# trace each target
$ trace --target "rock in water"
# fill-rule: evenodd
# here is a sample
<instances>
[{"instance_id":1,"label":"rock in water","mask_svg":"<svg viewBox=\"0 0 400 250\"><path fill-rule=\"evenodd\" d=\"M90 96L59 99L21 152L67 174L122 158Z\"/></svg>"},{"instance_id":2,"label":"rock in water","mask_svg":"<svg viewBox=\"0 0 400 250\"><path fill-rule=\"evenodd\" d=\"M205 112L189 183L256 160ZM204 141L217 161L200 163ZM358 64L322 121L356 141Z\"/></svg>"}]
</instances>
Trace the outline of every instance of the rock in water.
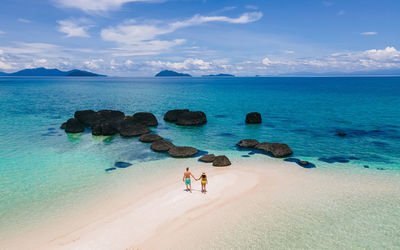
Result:
<instances>
[{"instance_id":1,"label":"rock in water","mask_svg":"<svg viewBox=\"0 0 400 250\"><path fill-rule=\"evenodd\" d=\"M148 127L144 125L139 123L135 123L133 119L131 117L130 119L126 119L122 121L121 122L118 129L121 136L128 137L139 136L145 134L152 132L151 131Z\"/></svg>"},{"instance_id":2,"label":"rock in water","mask_svg":"<svg viewBox=\"0 0 400 250\"><path fill-rule=\"evenodd\" d=\"M262 122L261 114L257 112L251 112L246 115L246 123L253 124L257 124Z\"/></svg>"},{"instance_id":3,"label":"rock in water","mask_svg":"<svg viewBox=\"0 0 400 250\"><path fill-rule=\"evenodd\" d=\"M176 110L171 110L167 112L164 116L164 120L168 122L176 122L178 118L179 115L185 112L187 112L190 110L186 109L174 109Z\"/></svg>"},{"instance_id":4,"label":"rock in water","mask_svg":"<svg viewBox=\"0 0 400 250\"><path fill-rule=\"evenodd\" d=\"M75 118L70 118L66 123L65 128L65 132L70 133L80 133L84 131L84 126L80 121Z\"/></svg>"},{"instance_id":5,"label":"rock in water","mask_svg":"<svg viewBox=\"0 0 400 250\"><path fill-rule=\"evenodd\" d=\"M308 161L300 160L298 163L303 166L309 165L310 163Z\"/></svg>"},{"instance_id":6,"label":"rock in water","mask_svg":"<svg viewBox=\"0 0 400 250\"><path fill-rule=\"evenodd\" d=\"M199 161L206 162L206 163L210 163L214 161L215 157L215 155L213 154L208 154L206 155L205 155L199 158Z\"/></svg>"},{"instance_id":7,"label":"rock in water","mask_svg":"<svg viewBox=\"0 0 400 250\"><path fill-rule=\"evenodd\" d=\"M187 126L192 126L205 124L207 121L207 119L205 113L201 111L187 111L189 112L184 112L178 116L177 123L178 125Z\"/></svg>"},{"instance_id":8,"label":"rock in water","mask_svg":"<svg viewBox=\"0 0 400 250\"><path fill-rule=\"evenodd\" d=\"M347 134L343 132L339 132L335 135L342 137L346 136Z\"/></svg>"},{"instance_id":9,"label":"rock in water","mask_svg":"<svg viewBox=\"0 0 400 250\"><path fill-rule=\"evenodd\" d=\"M270 154L274 157L285 157L290 155L293 153L289 146L285 144L279 143L272 143L264 142L259 144L254 148L261 150Z\"/></svg>"},{"instance_id":10,"label":"rock in water","mask_svg":"<svg viewBox=\"0 0 400 250\"><path fill-rule=\"evenodd\" d=\"M239 141L237 144L237 146L247 148L254 148L255 146L259 144L259 143L260 142L255 139L246 139Z\"/></svg>"},{"instance_id":11,"label":"rock in water","mask_svg":"<svg viewBox=\"0 0 400 250\"><path fill-rule=\"evenodd\" d=\"M173 146L175 147L171 147L168 151L168 154L172 156L172 157L181 158L191 157L197 154L198 152L199 151L195 148L191 147L179 147Z\"/></svg>"},{"instance_id":12,"label":"rock in water","mask_svg":"<svg viewBox=\"0 0 400 250\"><path fill-rule=\"evenodd\" d=\"M139 140L142 142L153 142L159 140L160 140L164 139L160 136L156 134L145 134L141 136L140 136Z\"/></svg>"},{"instance_id":13,"label":"rock in water","mask_svg":"<svg viewBox=\"0 0 400 250\"><path fill-rule=\"evenodd\" d=\"M150 126L157 126L158 124L158 122L156 118L152 113L146 112L136 112L132 117L135 122L145 124L143 125Z\"/></svg>"},{"instance_id":14,"label":"rock in water","mask_svg":"<svg viewBox=\"0 0 400 250\"><path fill-rule=\"evenodd\" d=\"M232 164L231 163L229 159L229 158L224 155L220 155L222 156L216 156L213 162L213 166L220 167L224 166L228 166Z\"/></svg>"},{"instance_id":15,"label":"rock in water","mask_svg":"<svg viewBox=\"0 0 400 250\"><path fill-rule=\"evenodd\" d=\"M61 129L65 130L66 128L66 126L67 122L65 122L60 126L60 130Z\"/></svg>"},{"instance_id":16,"label":"rock in water","mask_svg":"<svg viewBox=\"0 0 400 250\"><path fill-rule=\"evenodd\" d=\"M75 118L77 119L86 126L93 126L96 124L100 123L100 117L95 111L91 110L83 110L79 111L76 111L74 115Z\"/></svg>"},{"instance_id":17,"label":"rock in water","mask_svg":"<svg viewBox=\"0 0 400 250\"><path fill-rule=\"evenodd\" d=\"M186 126L192 126L206 124L207 120L205 113L200 111L190 111L187 109L179 109L175 110L171 110L167 112L164 116L164 120L170 122L175 122L179 125Z\"/></svg>"},{"instance_id":18,"label":"rock in water","mask_svg":"<svg viewBox=\"0 0 400 250\"><path fill-rule=\"evenodd\" d=\"M163 140L157 140L159 141L154 141L151 145L151 149L157 152L165 152L175 146L170 142Z\"/></svg>"}]
</instances>

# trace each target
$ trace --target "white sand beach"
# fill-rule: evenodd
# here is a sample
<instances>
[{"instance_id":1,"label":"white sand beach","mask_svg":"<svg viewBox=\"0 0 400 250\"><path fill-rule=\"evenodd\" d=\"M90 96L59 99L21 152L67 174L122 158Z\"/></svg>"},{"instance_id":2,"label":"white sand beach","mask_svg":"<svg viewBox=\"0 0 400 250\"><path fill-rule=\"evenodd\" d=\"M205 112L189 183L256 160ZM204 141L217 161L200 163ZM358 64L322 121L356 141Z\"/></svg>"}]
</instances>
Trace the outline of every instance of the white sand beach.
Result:
<instances>
[{"instance_id":1,"label":"white sand beach","mask_svg":"<svg viewBox=\"0 0 400 250\"><path fill-rule=\"evenodd\" d=\"M255 160L249 159L239 159L227 168L213 168L210 164L196 163L190 170L198 177L202 170L206 170L209 178L208 193L203 195L200 190L200 182L193 181L193 193L186 192L182 179L183 170L175 170L163 177L155 179L129 200L124 195L120 203L109 204L105 201L104 206L109 207L106 214L104 209L91 219L83 218L81 223L75 221L69 229L58 227L50 234L40 236L40 240L19 242L9 248L62 249L206 249L230 248L231 246L261 248L266 245L281 248L321 246L327 244L328 248L351 244L352 239L363 240L340 228L342 223L357 230L368 230L393 218L398 211L385 211L386 218L374 218L369 222L364 223L363 216L372 216L376 211L377 201L392 199L393 205L397 207L399 199L394 196L397 185L395 181L387 176L376 176L372 180L370 174L361 175L356 179L346 172L300 168L296 164L275 160L262 161L264 155ZM385 228L383 224L381 230L373 232L378 238L385 234L389 237L394 237L395 228ZM349 223L349 219L354 220L354 224Z\"/></svg>"}]
</instances>

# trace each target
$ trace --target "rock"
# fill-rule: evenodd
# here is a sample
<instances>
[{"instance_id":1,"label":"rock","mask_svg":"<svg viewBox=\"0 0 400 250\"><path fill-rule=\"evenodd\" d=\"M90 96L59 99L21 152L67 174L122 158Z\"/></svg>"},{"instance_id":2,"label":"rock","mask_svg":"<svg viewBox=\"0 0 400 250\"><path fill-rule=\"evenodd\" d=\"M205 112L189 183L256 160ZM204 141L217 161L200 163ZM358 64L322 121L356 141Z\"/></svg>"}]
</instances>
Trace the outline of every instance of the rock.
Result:
<instances>
[{"instance_id":1,"label":"rock","mask_svg":"<svg viewBox=\"0 0 400 250\"><path fill-rule=\"evenodd\" d=\"M257 124L262 122L261 114L257 112L251 112L246 115L246 123L253 124Z\"/></svg>"},{"instance_id":2,"label":"rock","mask_svg":"<svg viewBox=\"0 0 400 250\"><path fill-rule=\"evenodd\" d=\"M160 136L156 134L145 134L143 135L138 139L142 142L153 142L158 140L162 140L163 138Z\"/></svg>"},{"instance_id":3,"label":"rock","mask_svg":"<svg viewBox=\"0 0 400 250\"><path fill-rule=\"evenodd\" d=\"M170 142L163 140L157 140L159 141L154 141L151 145L151 149L157 152L165 152L169 150L171 148L175 146Z\"/></svg>"},{"instance_id":4,"label":"rock","mask_svg":"<svg viewBox=\"0 0 400 250\"><path fill-rule=\"evenodd\" d=\"M339 132L335 135L343 137L347 135L347 134L343 132Z\"/></svg>"},{"instance_id":5,"label":"rock","mask_svg":"<svg viewBox=\"0 0 400 250\"><path fill-rule=\"evenodd\" d=\"M171 110L167 112L164 116L164 120L168 122L177 122L178 116L183 113L190 111L187 109L174 109L176 110Z\"/></svg>"},{"instance_id":6,"label":"rock","mask_svg":"<svg viewBox=\"0 0 400 250\"><path fill-rule=\"evenodd\" d=\"M205 155L199 158L199 162L200 161L208 163L213 162L215 158L215 155L213 154L209 154Z\"/></svg>"},{"instance_id":7,"label":"rock","mask_svg":"<svg viewBox=\"0 0 400 250\"><path fill-rule=\"evenodd\" d=\"M158 122L156 118L152 113L146 112L137 112L139 113L135 113L132 117L135 122L145 124L143 125L150 126L157 126L158 124Z\"/></svg>"},{"instance_id":8,"label":"rock","mask_svg":"<svg viewBox=\"0 0 400 250\"><path fill-rule=\"evenodd\" d=\"M184 126L192 126L205 124L207 121L207 119L205 113L201 111L186 111L188 112L184 112L179 115L178 116L177 122L176 124Z\"/></svg>"},{"instance_id":9,"label":"rock","mask_svg":"<svg viewBox=\"0 0 400 250\"><path fill-rule=\"evenodd\" d=\"M99 123L100 118L98 114L95 111L91 110L81 110L75 112L74 117L77 119L86 126L92 126L98 123Z\"/></svg>"},{"instance_id":10,"label":"rock","mask_svg":"<svg viewBox=\"0 0 400 250\"><path fill-rule=\"evenodd\" d=\"M106 122L111 123L117 123L123 120L125 116L123 112L114 110L101 110L97 112L96 112L92 110L83 110L79 111L75 111L74 117L80 121L80 122L86 126L90 126L91 127L95 125L101 124Z\"/></svg>"},{"instance_id":11,"label":"rock","mask_svg":"<svg viewBox=\"0 0 400 250\"><path fill-rule=\"evenodd\" d=\"M224 155L220 155L222 156L216 156L213 162L213 166L220 167L224 166L228 166L232 164L231 163L229 159L229 158Z\"/></svg>"},{"instance_id":12,"label":"rock","mask_svg":"<svg viewBox=\"0 0 400 250\"><path fill-rule=\"evenodd\" d=\"M171 110L167 112L164 116L164 120L170 122L175 122L179 125L186 126L190 126L201 125L207 122L207 119L205 113L201 111L190 111L187 109L177 109L175 110Z\"/></svg>"},{"instance_id":13,"label":"rock","mask_svg":"<svg viewBox=\"0 0 400 250\"><path fill-rule=\"evenodd\" d=\"M74 118L70 118L66 123L65 128L65 132L70 133L80 133L84 131L84 126L78 119Z\"/></svg>"},{"instance_id":14,"label":"rock","mask_svg":"<svg viewBox=\"0 0 400 250\"><path fill-rule=\"evenodd\" d=\"M106 136L110 136L114 135L118 133L118 131L114 124L106 122L100 124L96 124L91 127L92 133L92 135L98 136L101 135Z\"/></svg>"},{"instance_id":15,"label":"rock","mask_svg":"<svg viewBox=\"0 0 400 250\"><path fill-rule=\"evenodd\" d=\"M298 163L299 163L299 165L305 166L311 164L307 161L300 160Z\"/></svg>"},{"instance_id":16,"label":"rock","mask_svg":"<svg viewBox=\"0 0 400 250\"><path fill-rule=\"evenodd\" d=\"M101 126L102 135L106 136L110 136L114 135L118 133L118 131L113 124L106 122L107 123L102 123Z\"/></svg>"},{"instance_id":17,"label":"rock","mask_svg":"<svg viewBox=\"0 0 400 250\"><path fill-rule=\"evenodd\" d=\"M369 168L369 166L367 165L362 166L365 168Z\"/></svg>"},{"instance_id":18,"label":"rock","mask_svg":"<svg viewBox=\"0 0 400 250\"><path fill-rule=\"evenodd\" d=\"M237 146L247 148L253 148L259 144L259 140L258 142L256 139L246 139L239 141L237 144Z\"/></svg>"},{"instance_id":19,"label":"rock","mask_svg":"<svg viewBox=\"0 0 400 250\"><path fill-rule=\"evenodd\" d=\"M61 129L65 130L66 128L66 126L67 122L65 122L60 126L60 130Z\"/></svg>"},{"instance_id":20,"label":"rock","mask_svg":"<svg viewBox=\"0 0 400 250\"><path fill-rule=\"evenodd\" d=\"M102 135L102 128L101 124L96 124L91 127L92 133L92 135L98 136Z\"/></svg>"},{"instance_id":21,"label":"rock","mask_svg":"<svg viewBox=\"0 0 400 250\"><path fill-rule=\"evenodd\" d=\"M97 112L96 112L101 118L101 122L111 122L120 121L124 119L125 118L125 114L123 112L114 110L101 110Z\"/></svg>"},{"instance_id":22,"label":"rock","mask_svg":"<svg viewBox=\"0 0 400 250\"><path fill-rule=\"evenodd\" d=\"M148 127L142 124L138 124L130 122L126 120L125 120L120 123L119 131L120 135L124 137L128 137L139 136L145 134L152 132L151 131Z\"/></svg>"},{"instance_id":23,"label":"rock","mask_svg":"<svg viewBox=\"0 0 400 250\"><path fill-rule=\"evenodd\" d=\"M289 146L285 144L279 143L273 143L263 142L254 147L257 148L255 149L261 150L270 154L274 157L285 157L290 155L293 153Z\"/></svg>"},{"instance_id":24,"label":"rock","mask_svg":"<svg viewBox=\"0 0 400 250\"><path fill-rule=\"evenodd\" d=\"M172 157L181 158L191 157L197 154L198 152L199 151L195 148L191 147L181 147L173 146L175 147L171 147L168 151L168 154L172 156Z\"/></svg>"}]
</instances>

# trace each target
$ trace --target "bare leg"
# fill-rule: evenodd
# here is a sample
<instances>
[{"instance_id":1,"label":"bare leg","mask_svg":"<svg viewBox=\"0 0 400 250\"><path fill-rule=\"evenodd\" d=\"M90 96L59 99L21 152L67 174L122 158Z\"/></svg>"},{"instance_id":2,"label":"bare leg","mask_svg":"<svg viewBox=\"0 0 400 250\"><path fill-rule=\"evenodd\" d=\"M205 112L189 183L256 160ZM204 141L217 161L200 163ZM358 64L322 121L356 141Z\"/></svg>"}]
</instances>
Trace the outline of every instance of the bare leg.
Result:
<instances>
[{"instance_id":1,"label":"bare leg","mask_svg":"<svg viewBox=\"0 0 400 250\"><path fill-rule=\"evenodd\" d=\"M204 184L204 193L205 195L207 191L206 190L206 184Z\"/></svg>"},{"instance_id":2,"label":"bare leg","mask_svg":"<svg viewBox=\"0 0 400 250\"><path fill-rule=\"evenodd\" d=\"M187 193L188 189L188 185L186 185L186 190L185 190Z\"/></svg>"},{"instance_id":3,"label":"bare leg","mask_svg":"<svg viewBox=\"0 0 400 250\"><path fill-rule=\"evenodd\" d=\"M190 186L190 192L192 193L191 183Z\"/></svg>"}]
</instances>

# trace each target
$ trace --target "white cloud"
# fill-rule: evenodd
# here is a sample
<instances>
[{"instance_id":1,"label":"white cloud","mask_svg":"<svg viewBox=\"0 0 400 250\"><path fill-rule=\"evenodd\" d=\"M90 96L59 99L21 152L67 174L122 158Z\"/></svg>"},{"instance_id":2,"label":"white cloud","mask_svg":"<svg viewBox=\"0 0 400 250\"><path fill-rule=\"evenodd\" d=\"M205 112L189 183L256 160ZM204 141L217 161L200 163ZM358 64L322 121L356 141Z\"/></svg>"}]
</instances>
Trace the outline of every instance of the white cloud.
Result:
<instances>
[{"instance_id":1,"label":"white cloud","mask_svg":"<svg viewBox=\"0 0 400 250\"><path fill-rule=\"evenodd\" d=\"M293 54L296 52L292 50L284 50L283 52L286 54Z\"/></svg>"},{"instance_id":2,"label":"white cloud","mask_svg":"<svg viewBox=\"0 0 400 250\"><path fill-rule=\"evenodd\" d=\"M262 65L263 64L267 66L271 65L272 63L272 62L269 58L265 57L262 61Z\"/></svg>"},{"instance_id":3,"label":"white cloud","mask_svg":"<svg viewBox=\"0 0 400 250\"><path fill-rule=\"evenodd\" d=\"M246 5L245 8L251 10L255 10L260 9L256 6L252 5Z\"/></svg>"},{"instance_id":4,"label":"white cloud","mask_svg":"<svg viewBox=\"0 0 400 250\"><path fill-rule=\"evenodd\" d=\"M116 27L112 27L101 30L101 35L104 40L113 41L120 43L126 44L130 44L135 43L141 41L150 40L160 35L171 33L178 29L198 25L209 22L225 22L238 24L242 24L252 22L259 20L262 16L262 12L253 12L249 13L245 13L237 18L232 18L224 16L206 16L196 15L189 19L183 21L179 21L168 24L164 26L159 26L152 24L136 24L135 20L130 20Z\"/></svg>"},{"instance_id":5,"label":"white cloud","mask_svg":"<svg viewBox=\"0 0 400 250\"><path fill-rule=\"evenodd\" d=\"M377 35L378 33L374 31L369 31L371 32L365 32L359 33L362 35Z\"/></svg>"},{"instance_id":6,"label":"white cloud","mask_svg":"<svg viewBox=\"0 0 400 250\"><path fill-rule=\"evenodd\" d=\"M243 24L253 22L259 20L262 16L262 12L250 12L243 14L237 18L233 18L225 16L208 16L196 15L188 19L165 24L155 24L154 22L150 24L140 24L133 20L128 20L121 24L115 27L111 27L101 30L101 36L103 40L115 42L122 45L121 47L114 49L117 51L122 51L118 55L132 56L133 55L156 54L163 51L184 43L186 39L175 39L171 41L158 40L157 37L163 35L171 33L179 29L199 25L210 22L224 22L236 24Z\"/></svg>"},{"instance_id":7,"label":"white cloud","mask_svg":"<svg viewBox=\"0 0 400 250\"><path fill-rule=\"evenodd\" d=\"M18 18L17 21L20 22L25 23L29 23L32 21L27 19L22 18Z\"/></svg>"},{"instance_id":8,"label":"white cloud","mask_svg":"<svg viewBox=\"0 0 400 250\"><path fill-rule=\"evenodd\" d=\"M65 33L67 37L90 37L87 31L93 26L89 25L89 20L85 19L80 19L76 20L72 19L67 19L65 20L58 20L57 23L59 24L58 29L59 32Z\"/></svg>"},{"instance_id":9,"label":"white cloud","mask_svg":"<svg viewBox=\"0 0 400 250\"><path fill-rule=\"evenodd\" d=\"M158 2L162 2L162 0L55 0L58 4L60 7L75 8L79 9L85 12L92 13L101 12L105 12L113 10L118 10L123 5L127 3L134 2L145 2L149 3Z\"/></svg>"},{"instance_id":10,"label":"white cloud","mask_svg":"<svg viewBox=\"0 0 400 250\"><path fill-rule=\"evenodd\" d=\"M85 67L90 70L98 70L104 62L104 59L98 58L99 59L94 59L88 60L84 62Z\"/></svg>"}]
</instances>

